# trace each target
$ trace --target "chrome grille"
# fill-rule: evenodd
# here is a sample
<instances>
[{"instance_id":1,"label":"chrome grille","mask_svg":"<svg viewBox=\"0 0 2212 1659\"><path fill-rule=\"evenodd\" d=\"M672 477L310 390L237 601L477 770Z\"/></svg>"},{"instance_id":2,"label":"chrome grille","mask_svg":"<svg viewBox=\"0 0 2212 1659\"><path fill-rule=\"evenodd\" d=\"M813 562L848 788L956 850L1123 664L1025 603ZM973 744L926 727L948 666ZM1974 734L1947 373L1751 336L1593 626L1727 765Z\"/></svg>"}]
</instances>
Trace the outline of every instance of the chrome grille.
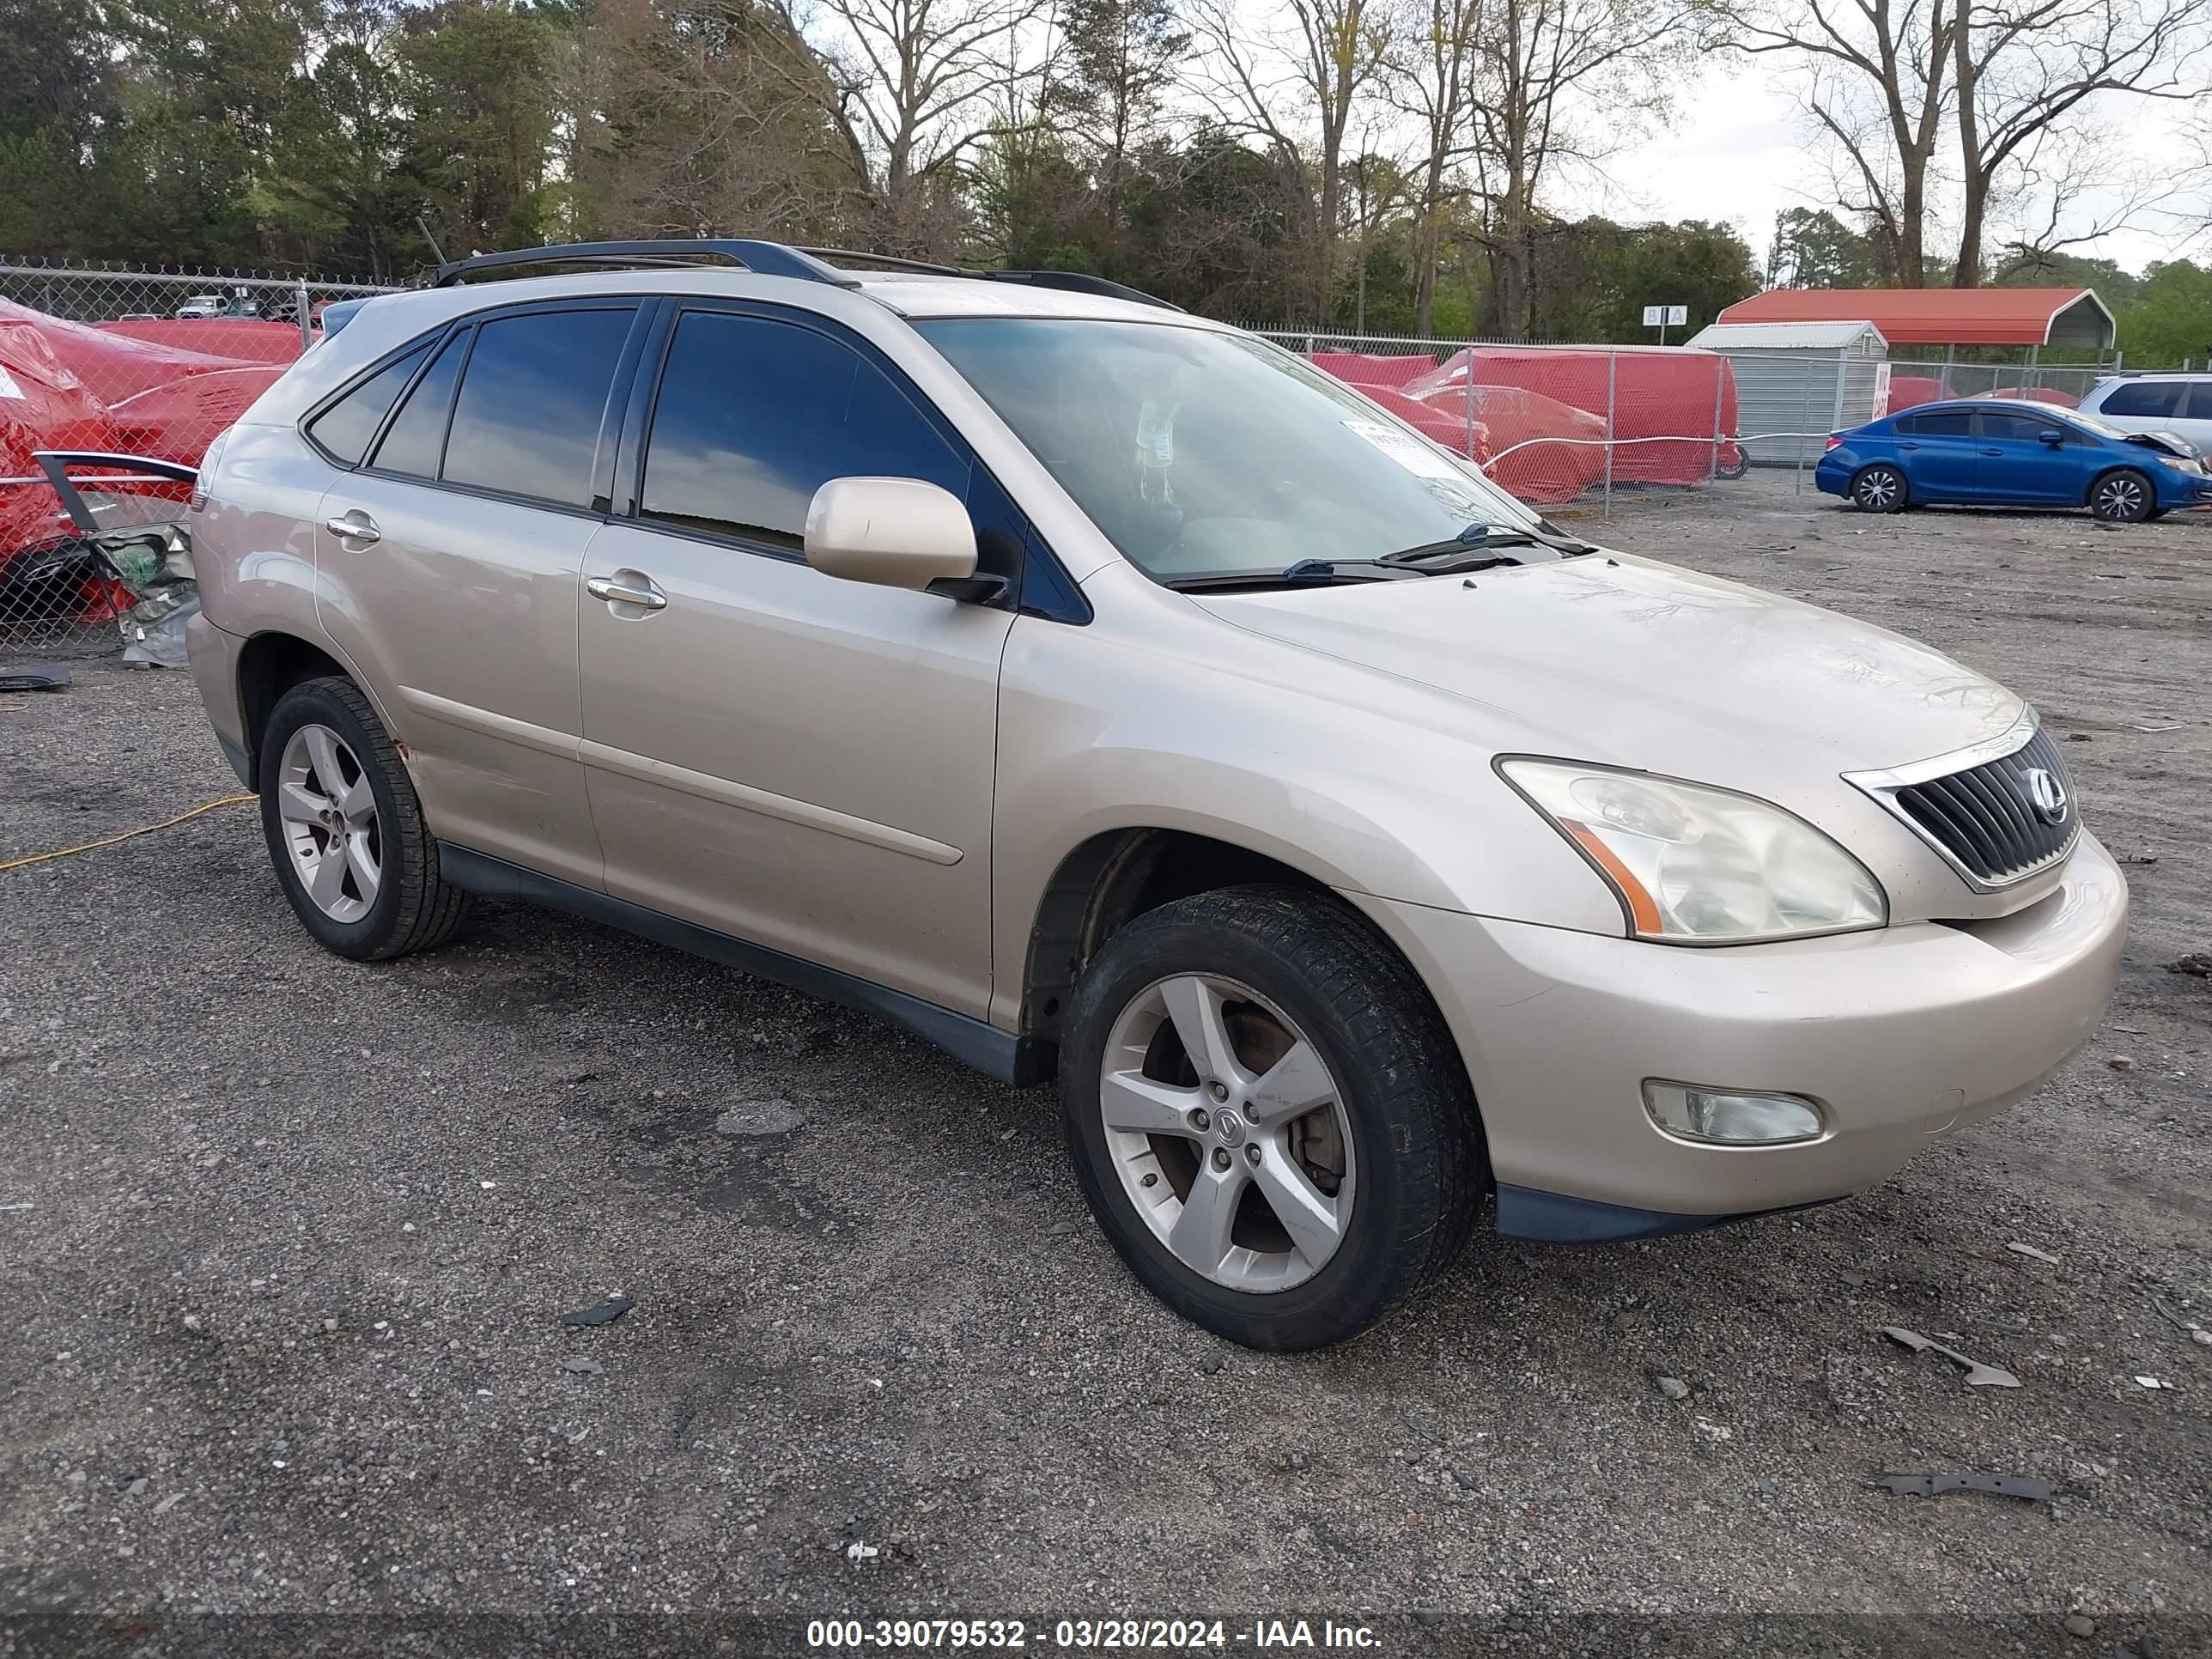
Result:
<instances>
[{"instance_id":1,"label":"chrome grille","mask_svg":"<svg viewBox=\"0 0 2212 1659\"><path fill-rule=\"evenodd\" d=\"M2069 775L2057 746L2039 726L2025 744L2013 752L1960 771L1898 787L1889 793L1900 813L1969 874L1985 884L2002 884L2048 864L2068 850L2080 829Z\"/></svg>"}]
</instances>

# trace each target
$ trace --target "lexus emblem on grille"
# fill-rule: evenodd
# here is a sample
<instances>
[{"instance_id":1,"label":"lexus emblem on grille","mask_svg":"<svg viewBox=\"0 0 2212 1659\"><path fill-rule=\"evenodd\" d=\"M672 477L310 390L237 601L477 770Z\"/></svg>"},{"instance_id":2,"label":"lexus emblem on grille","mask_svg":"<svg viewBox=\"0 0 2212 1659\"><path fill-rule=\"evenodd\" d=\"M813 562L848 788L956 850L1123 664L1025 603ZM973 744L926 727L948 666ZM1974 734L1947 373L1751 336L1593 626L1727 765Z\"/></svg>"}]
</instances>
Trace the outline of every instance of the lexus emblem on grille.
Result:
<instances>
[{"instance_id":1,"label":"lexus emblem on grille","mask_svg":"<svg viewBox=\"0 0 2212 1659\"><path fill-rule=\"evenodd\" d=\"M2029 798L2038 815L2045 823L2055 825L2064 822L2069 811L2069 800L2065 787L2057 775L2045 769L2032 768L2025 771L2024 781Z\"/></svg>"}]
</instances>

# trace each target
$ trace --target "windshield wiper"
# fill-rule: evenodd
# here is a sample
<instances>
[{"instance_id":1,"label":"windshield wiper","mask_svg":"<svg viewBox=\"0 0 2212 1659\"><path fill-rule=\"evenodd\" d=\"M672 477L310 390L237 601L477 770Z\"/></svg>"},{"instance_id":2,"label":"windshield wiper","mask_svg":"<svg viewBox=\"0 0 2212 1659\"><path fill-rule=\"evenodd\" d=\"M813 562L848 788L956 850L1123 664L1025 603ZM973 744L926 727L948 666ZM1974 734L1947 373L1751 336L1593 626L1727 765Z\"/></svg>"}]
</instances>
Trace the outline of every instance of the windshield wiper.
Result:
<instances>
[{"instance_id":1,"label":"windshield wiper","mask_svg":"<svg viewBox=\"0 0 2212 1659\"><path fill-rule=\"evenodd\" d=\"M1424 544L1382 556L1378 562L1418 568L1428 574L1443 574L1520 562L1509 556L1488 556L1489 550L1534 545L1544 546L1568 557L1595 552L1595 546L1561 534L1515 529L1494 533L1487 525L1471 525L1455 538Z\"/></svg>"},{"instance_id":2,"label":"windshield wiper","mask_svg":"<svg viewBox=\"0 0 2212 1659\"><path fill-rule=\"evenodd\" d=\"M1380 559L1326 560L1311 557L1302 559L1279 571L1260 570L1217 573L1167 579L1164 585L1178 591L1231 587L1322 586L1401 579L1437 573L1392 565Z\"/></svg>"}]
</instances>

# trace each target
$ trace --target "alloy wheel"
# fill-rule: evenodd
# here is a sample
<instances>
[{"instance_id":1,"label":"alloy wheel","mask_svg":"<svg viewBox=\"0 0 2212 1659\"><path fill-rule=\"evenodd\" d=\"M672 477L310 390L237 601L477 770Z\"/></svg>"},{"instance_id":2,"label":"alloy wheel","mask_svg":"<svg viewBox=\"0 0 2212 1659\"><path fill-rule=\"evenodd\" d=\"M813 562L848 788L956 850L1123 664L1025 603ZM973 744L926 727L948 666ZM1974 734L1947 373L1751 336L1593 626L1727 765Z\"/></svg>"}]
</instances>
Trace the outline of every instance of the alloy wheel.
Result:
<instances>
[{"instance_id":1,"label":"alloy wheel","mask_svg":"<svg viewBox=\"0 0 2212 1659\"><path fill-rule=\"evenodd\" d=\"M2134 479L2124 476L2106 480L2098 489L2096 506L2101 516L2111 520L2130 520L2140 517L2146 503L2143 489Z\"/></svg>"},{"instance_id":2,"label":"alloy wheel","mask_svg":"<svg viewBox=\"0 0 2212 1659\"><path fill-rule=\"evenodd\" d=\"M357 757L337 732L320 724L306 724L292 734L283 752L276 784L276 810L295 872L311 901L331 920L348 923L361 921L374 904L382 881L382 849L374 793Z\"/></svg>"},{"instance_id":3,"label":"alloy wheel","mask_svg":"<svg viewBox=\"0 0 2212 1659\"><path fill-rule=\"evenodd\" d=\"M1134 1211L1170 1255L1211 1282L1233 1291L1261 1294L1289 1290L1320 1272L1345 1241L1356 1199L1357 1170L1350 1123L1340 1090L1319 1050L1280 1010L1246 986L1213 975L1183 975L1157 981L1133 998L1115 1020L1101 1060L1098 1096L1110 1158Z\"/></svg>"},{"instance_id":4,"label":"alloy wheel","mask_svg":"<svg viewBox=\"0 0 2212 1659\"><path fill-rule=\"evenodd\" d=\"M1859 504L1869 510L1887 511L1897 500L1899 484L1895 474L1876 469L1862 477L1856 484L1856 494Z\"/></svg>"}]
</instances>

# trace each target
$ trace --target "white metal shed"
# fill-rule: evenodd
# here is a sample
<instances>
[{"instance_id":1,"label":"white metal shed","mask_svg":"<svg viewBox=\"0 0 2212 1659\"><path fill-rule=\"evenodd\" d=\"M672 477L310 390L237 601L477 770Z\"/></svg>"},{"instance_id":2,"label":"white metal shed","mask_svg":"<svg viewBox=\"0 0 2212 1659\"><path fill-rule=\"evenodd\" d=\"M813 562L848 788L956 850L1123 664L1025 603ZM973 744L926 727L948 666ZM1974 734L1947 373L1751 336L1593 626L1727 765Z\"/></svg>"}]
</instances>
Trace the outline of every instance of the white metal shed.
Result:
<instances>
[{"instance_id":1,"label":"white metal shed","mask_svg":"<svg viewBox=\"0 0 2212 1659\"><path fill-rule=\"evenodd\" d=\"M1881 411L1887 396L1889 343L1870 321L1718 323L1708 326L1686 343L1724 355L1731 362L1738 397L1738 434L1745 438L1742 447L1751 465L1792 466L1817 462L1828 433L1863 424Z\"/></svg>"}]
</instances>

